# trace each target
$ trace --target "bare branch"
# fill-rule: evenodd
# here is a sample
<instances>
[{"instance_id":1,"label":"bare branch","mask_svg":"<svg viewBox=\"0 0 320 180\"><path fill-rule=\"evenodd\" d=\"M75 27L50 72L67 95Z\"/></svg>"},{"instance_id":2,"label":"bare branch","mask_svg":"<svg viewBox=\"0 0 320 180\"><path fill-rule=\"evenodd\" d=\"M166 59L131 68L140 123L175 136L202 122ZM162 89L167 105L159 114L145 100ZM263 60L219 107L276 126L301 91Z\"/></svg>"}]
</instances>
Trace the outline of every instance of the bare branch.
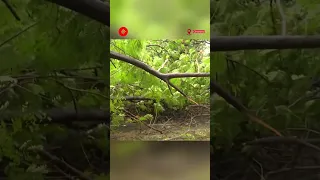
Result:
<instances>
[{"instance_id":1,"label":"bare branch","mask_svg":"<svg viewBox=\"0 0 320 180\"><path fill-rule=\"evenodd\" d=\"M211 40L210 49L212 51L230 51L243 50L266 49L291 49L314 48L320 48L320 36L217 36L215 37L211 37L210 42Z\"/></svg>"},{"instance_id":2,"label":"bare branch","mask_svg":"<svg viewBox=\"0 0 320 180\"><path fill-rule=\"evenodd\" d=\"M54 3L72 10L84 15L97 21L109 27L110 27L110 5L106 2L105 2L98 0L46 0L53 3Z\"/></svg>"},{"instance_id":3,"label":"bare branch","mask_svg":"<svg viewBox=\"0 0 320 180\"><path fill-rule=\"evenodd\" d=\"M262 78L262 79L268 83L270 83L270 81L266 78L268 77L266 77L255 70L251 68L246 65L239 62L231 59L229 58L227 58L227 60L242 66L254 73Z\"/></svg>"},{"instance_id":4,"label":"bare branch","mask_svg":"<svg viewBox=\"0 0 320 180\"><path fill-rule=\"evenodd\" d=\"M2 0L3 2L10 11L15 18L16 20L20 21L21 20L17 13L16 12L13 8L8 2L7 0Z\"/></svg>"},{"instance_id":5,"label":"bare branch","mask_svg":"<svg viewBox=\"0 0 320 180\"><path fill-rule=\"evenodd\" d=\"M192 99L188 98L188 96L177 87L170 82L170 79L177 78L196 77L210 77L210 73L171 73L165 74L158 71L154 69L148 65L144 63L143 62L128 56L120 54L116 52L111 51L110 54L110 58L121 60L121 61L126 62L135 66L143 70L160 79L172 87L179 92L184 96L190 100L194 102Z\"/></svg>"},{"instance_id":6,"label":"bare branch","mask_svg":"<svg viewBox=\"0 0 320 180\"><path fill-rule=\"evenodd\" d=\"M44 117L41 113L35 112L31 112L11 111L7 111L2 113L1 116L2 120L5 120L13 118L18 117L32 113L39 115L38 118L41 119L48 117L50 117L51 121L46 121L41 123L54 123L67 125L74 122L99 122L108 124L110 121L110 115L109 110L91 109L79 109L77 113L74 109L70 108L55 108L51 109L42 111L45 115Z\"/></svg>"}]
</instances>

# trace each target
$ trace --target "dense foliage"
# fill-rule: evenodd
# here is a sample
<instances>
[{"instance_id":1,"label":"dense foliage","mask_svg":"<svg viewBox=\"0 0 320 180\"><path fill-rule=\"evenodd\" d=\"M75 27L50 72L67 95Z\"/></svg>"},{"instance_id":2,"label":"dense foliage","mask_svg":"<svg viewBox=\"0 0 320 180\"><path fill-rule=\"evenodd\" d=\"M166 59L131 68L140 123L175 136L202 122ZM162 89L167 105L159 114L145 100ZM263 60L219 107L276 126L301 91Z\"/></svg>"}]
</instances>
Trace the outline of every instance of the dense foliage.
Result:
<instances>
[{"instance_id":1,"label":"dense foliage","mask_svg":"<svg viewBox=\"0 0 320 180\"><path fill-rule=\"evenodd\" d=\"M119 124L124 121L125 114L121 111L125 108L124 98L129 96L134 97L142 97L152 99L156 101L142 101L136 105L140 110L150 113L149 115L154 115L162 112L166 109L181 109L192 102L171 87L169 89L167 84L144 70L127 63L120 61L112 61L110 64L110 80L111 100L112 124ZM209 72L210 64L208 42L199 40L117 40L112 40L111 45L111 51L115 51L129 56L141 61L160 73L200 73ZM209 94L208 88L209 78L194 77L196 78L177 78L169 80L191 98L198 103L207 103Z\"/></svg>"},{"instance_id":2,"label":"dense foliage","mask_svg":"<svg viewBox=\"0 0 320 180\"><path fill-rule=\"evenodd\" d=\"M90 177L106 179L109 171L109 147L107 126L105 124L108 116L100 122L88 116L83 119L90 123L83 122L77 126L73 123L77 120L70 115L78 112L85 114L87 110L109 111L109 87L108 83L109 73L108 65L109 31L102 25L91 19L54 4L39 0L21 1L14 0L9 3L19 18L14 17L4 3L0 2L0 113L0 176L15 180L26 179L45 179L54 178L63 179L75 177L84 179ZM52 117L44 118L47 112L51 112ZM62 108L68 108L65 112Z\"/></svg>"},{"instance_id":3,"label":"dense foliage","mask_svg":"<svg viewBox=\"0 0 320 180\"><path fill-rule=\"evenodd\" d=\"M256 115L286 136L295 136L305 139L318 137L319 125L318 121L319 113L318 89L313 81L319 77L320 69L318 49L306 50L300 49L298 50L262 50L223 52L211 52L211 71L212 79L222 85L224 89L238 99ZM258 138L274 136L269 130L255 123L248 122L248 118L240 113L214 93L213 97L212 110L211 139L213 155L212 167L216 170L214 174L215 179L222 179L227 177L231 179L248 178L263 178L267 179L273 176L281 179L285 177L292 179L305 177L309 174L295 174L290 171L282 170L288 167L297 167L317 166L318 162L311 162L307 159L318 156L313 151L306 149L289 146L277 146L277 141L270 140L272 147L266 145L256 149L249 149L242 144L252 140L260 140ZM218 35L280 35L282 19L275 1L217 1L211 0L211 33ZM288 0L281 3L284 10L286 23L286 35L310 35L319 34L319 7L317 2L309 0L294 1ZM311 157L304 156L307 151ZM280 144L286 144L284 139Z\"/></svg>"}]
</instances>

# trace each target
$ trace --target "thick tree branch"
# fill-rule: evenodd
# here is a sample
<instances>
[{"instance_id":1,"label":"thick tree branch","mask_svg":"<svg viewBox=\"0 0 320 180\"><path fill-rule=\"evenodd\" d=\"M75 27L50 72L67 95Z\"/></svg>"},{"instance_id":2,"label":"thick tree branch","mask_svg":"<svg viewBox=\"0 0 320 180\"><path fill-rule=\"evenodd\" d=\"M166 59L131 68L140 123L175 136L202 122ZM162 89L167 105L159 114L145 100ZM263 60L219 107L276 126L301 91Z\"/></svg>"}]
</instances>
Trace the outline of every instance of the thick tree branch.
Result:
<instances>
[{"instance_id":1,"label":"thick tree branch","mask_svg":"<svg viewBox=\"0 0 320 180\"><path fill-rule=\"evenodd\" d=\"M110 27L110 6L108 3L100 1L101 0L46 0L51 2L67 8L77 12L95 20L109 27Z\"/></svg>"},{"instance_id":2,"label":"thick tree branch","mask_svg":"<svg viewBox=\"0 0 320 180\"><path fill-rule=\"evenodd\" d=\"M143 62L128 56L120 54L116 52L111 51L110 54L110 58L116 59L133 65L143 70L160 79L165 82L179 92L184 96L190 100L185 93L180 90L180 89L170 82L170 79L177 78L196 77L209 77L210 75L210 73L171 73L165 74L158 71L154 69L148 65L144 63Z\"/></svg>"},{"instance_id":3,"label":"thick tree branch","mask_svg":"<svg viewBox=\"0 0 320 180\"><path fill-rule=\"evenodd\" d=\"M211 37L210 42L211 40L210 48L211 52L218 51L230 51L243 50L266 49L292 49L315 48L320 48L320 36L219 36L215 37Z\"/></svg>"},{"instance_id":4,"label":"thick tree branch","mask_svg":"<svg viewBox=\"0 0 320 180\"><path fill-rule=\"evenodd\" d=\"M147 72L155 76L164 81L169 79L178 78L197 77L209 77L210 75L210 73L170 73L164 74L159 72L143 62L128 56L115 52L111 51L110 53L110 57L114 59L120 60L126 62L135 66L146 71Z\"/></svg>"},{"instance_id":5,"label":"thick tree branch","mask_svg":"<svg viewBox=\"0 0 320 180\"><path fill-rule=\"evenodd\" d=\"M126 96L125 95L124 100L129 101L156 101L156 99L148 98L140 96ZM111 99L117 99L112 97L111 97Z\"/></svg>"},{"instance_id":6,"label":"thick tree branch","mask_svg":"<svg viewBox=\"0 0 320 180\"><path fill-rule=\"evenodd\" d=\"M20 75L16 76L11 76L14 78L18 80L19 81L31 79L38 79L57 78L61 79L66 78L82 79L84 80L95 81L100 83L104 83L107 84L107 82L105 82L105 79L97 77L86 76L78 75L56 75L58 76L52 75L39 75L35 73L31 73L29 74Z\"/></svg>"},{"instance_id":7,"label":"thick tree branch","mask_svg":"<svg viewBox=\"0 0 320 180\"><path fill-rule=\"evenodd\" d=\"M45 116L42 115L36 112L33 114L36 114L39 119L45 119L46 117L50 117L50 123L65 124L69 124L75 122L98 122L105 123L109 124L110 120L110 115L109 111L106 111L98 109L79 109L78 112L71 108L67 109L63 108L55 108L51 109L42 111L43 112ZM23 113L21 112L6 111L1 114L1 119L4 120L13 118L18 117L29 114L28 112ZM48 124L48 121L43 122Z\"/></svg>"},{"instance_id":8,"label":"thick tree branch","mask_svg":"<svg viewBox=\"0 0 320 180\"><path fill-rule=\"evenodd\" d=\"M56 109L52 109L45 111L48 117L51 117L52 121L57 123L67 121L99 121L108 123L110 119L109 112L97 109L79 109L79 110L78 114L74 109L64 109L54 108Z\"/></svg>"}]
</instances>

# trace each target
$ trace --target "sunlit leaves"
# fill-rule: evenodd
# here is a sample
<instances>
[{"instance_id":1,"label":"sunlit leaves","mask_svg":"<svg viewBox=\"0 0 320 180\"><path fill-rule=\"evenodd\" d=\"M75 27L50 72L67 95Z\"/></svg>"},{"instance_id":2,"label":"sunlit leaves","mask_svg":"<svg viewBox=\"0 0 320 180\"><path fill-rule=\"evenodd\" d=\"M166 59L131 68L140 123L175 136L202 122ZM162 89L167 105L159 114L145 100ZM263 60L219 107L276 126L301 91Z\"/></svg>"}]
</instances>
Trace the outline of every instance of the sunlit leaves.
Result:
<instances>
[{"instance_id":1,"label":"sunlit leaves","mask_svg":"<svg viewBox=\"0 0 320 180\"><path fill-rule=\"evenodd\" d=\"M153 115L149 114L147 114L139 118L140 121L148 121L149 119L149 121L153 119Z\"/></svg>"},{"instance_id":2,"label":"sunlit leaves","mask_svg":"<svg viewBox=\"0 0 320 180\"><path fill-rule=\"evenodd\" d=\"M33 93L38 94L44 94L45 91L44 91L43 87L37 84L30 84L32 83L28 84L28 87Z\"/></svg>"},{"instance_id":3,"label":"sunlit leaves","mask_svg":"<svg viewBox=\"0 0 320 180\"><path fill-rule=\"evenodd\" d=\"M273 71L268 73L267 76L269 80L270 81L281 82L285 82L286 80L286 73L282 71L278 71L280 70L276 71Z\"/></svg>"},{"instance_id":4,"label":"sunlit leaves","mask_svg":"<svg viewBox=\"0 0 320 180\"><path fill-rule=\"evenodd\" d=\"M17 83L17 80L9 76L0 76L0 83L7 82Z\"/></svg>"},{"instance_id":5,"label":"sunlit leaves","mask_svg":"<svg viewBox=\"0 0 320 180\"><path fill-rule=\"evenodd\" d=\"M157 113L160 113L164 111L165 110L163 106L162 107L161 103L158 102L153 104L155 109L156 114Z\"/></svg>"},{"instance_id":6,"label":"sunlit leaves","mask_svg":"<svg viewBox=\"0 0 320 180\"><path fill-rule=\"evenodd\" d=\"M162 73L197 73L197 69L201 73L210 71L210 58L205 54L200 54L210 47L203 42L195 40L177 40L173 41L167 40L157 40L153 41L147 40L113 40L111 43L111 50L130 56L142 61L154 69ZM112 88L110 92L116 96L141 96L154 99L158 102L162 100L171 108L179 108L185 106L187 101L181 94L172 88L169 89L167 84L159 79L140 69L129 64L117 61L113 61L116 67L115 69L110 63L111 85L122 85L117 88ZM181 79L177 78L169 80L175 85L179 87L183 91L200 102L207 102L207 98L208 94L204 93L208 89L200 85L209 84L209 78L185 78ZM151 107L147 106L145 101L142 103L137 103L137 107L146 111L150 111ZM119 109L121 110L121 105L118 106L112 103L114 110ZM152 107L159 110L156 111L164 111L159 107ZM197 84L196 88L192 87ZM202 94L200 97L198 93Z\"/></svg>"},{"instance_id":7,"label":"sunlit leaves","mask_svg":"<svg viewBox=\"0 0 320 180\"><path fill-rule=\"evenodd\" d=\"M42 174L47 173L49 172L46 166L47 165L42 165L38 166L34 164L31 164L26 170L26 172L38 172Z\"/></svg>"}]
</instances>

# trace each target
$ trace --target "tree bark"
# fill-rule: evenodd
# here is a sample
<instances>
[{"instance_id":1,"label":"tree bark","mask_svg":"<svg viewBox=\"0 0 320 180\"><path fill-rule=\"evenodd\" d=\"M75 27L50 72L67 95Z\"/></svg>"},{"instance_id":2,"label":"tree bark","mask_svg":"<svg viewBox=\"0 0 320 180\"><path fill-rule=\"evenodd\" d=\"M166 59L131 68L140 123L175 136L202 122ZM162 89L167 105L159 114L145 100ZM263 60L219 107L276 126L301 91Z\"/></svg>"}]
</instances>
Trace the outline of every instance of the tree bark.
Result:
<instances>
[{"instance_id":1,"label":"tree bark","mask_svg":"<svg viewBox=\"0 0 320 180\"><path fill-rule=\"evenodd\" d=\"M230 51L243 50L266 49L295 49L316 48L320 48L320 36L217 36L210 39L210 48L211 52L218 51Z\"/></svg>"},{"instance_id":2,"label":"tree bark","mask_svg":"<svg viewBox=\"0 0 320 180\"><path fill-rule=\"evenodd\" d=\"M59 5L79 13L84 15L97 21L109 27L110 27L110 7L109 3L100 1L101 0L48 0L48 1Z\"/></svg>"}]
</instances>

